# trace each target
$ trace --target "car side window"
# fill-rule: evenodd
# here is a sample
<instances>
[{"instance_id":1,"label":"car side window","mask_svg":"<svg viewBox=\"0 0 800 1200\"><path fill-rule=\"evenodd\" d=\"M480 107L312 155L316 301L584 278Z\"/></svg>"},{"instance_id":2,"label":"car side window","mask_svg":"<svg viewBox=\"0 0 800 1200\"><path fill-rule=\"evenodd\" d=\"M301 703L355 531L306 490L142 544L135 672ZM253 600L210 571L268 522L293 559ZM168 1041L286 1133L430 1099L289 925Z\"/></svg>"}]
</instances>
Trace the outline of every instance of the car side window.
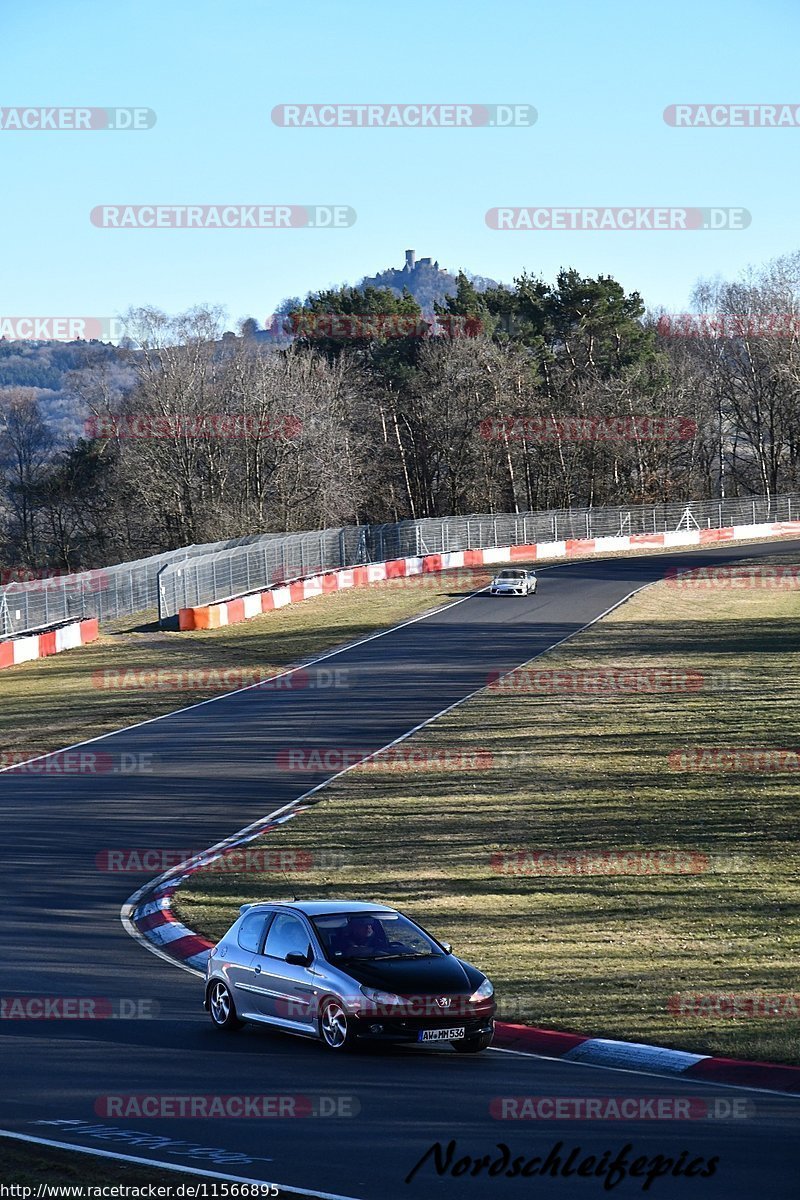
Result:
<instances>
[{"instance_id":1,"label":"car side window","mask_svg":"<svg viewBox=\"0 0 800 1200\"><path fill-rule=\"evenodd\" d=\"M238 944L242 949L254 953L259 951L263 931L272 914L261 912L247 914L240 926L237 935Z\"/></svg>"},{"instance_id":2,"label":"car side window","mask_svg":"<svg viewBox=\"0 0 800 1200\"><path fill-rule=\"evenodd\" d=\"M301 921L294 915L287 913L280 913L276 917L269 931L263 954L280 959L284 959L288 953L295 953L304 954L309 950L310 940L307 930Z\"/></svg>"}]
</instances>

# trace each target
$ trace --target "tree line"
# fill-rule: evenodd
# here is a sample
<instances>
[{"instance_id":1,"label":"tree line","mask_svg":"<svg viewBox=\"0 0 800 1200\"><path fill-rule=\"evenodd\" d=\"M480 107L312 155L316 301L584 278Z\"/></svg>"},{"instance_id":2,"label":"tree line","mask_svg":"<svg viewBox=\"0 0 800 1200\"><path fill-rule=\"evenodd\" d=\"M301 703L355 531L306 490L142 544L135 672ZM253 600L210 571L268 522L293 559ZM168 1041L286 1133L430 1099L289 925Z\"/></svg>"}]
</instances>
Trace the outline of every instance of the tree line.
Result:
<instances>
[{"instance_id":1,"label":"tree line","mask_svg":"<svg viewBox=\"0 0 800 1200\"><path fill-rule=\"evenodd\" d=\"M461 273L452 296L425 314L412 296L374 287L328 289L286 306L280 337L268 338L250 318L237 335L225 332L220 311L199 307L173 318L149 307L126 313L127 341L114 353L88 343L66 386L86 419L79 437L58 438L44 418L35 387L0 388L0 555L5 565L33 569L85 569L189 544L262 531L287 531L455 514L774 494L797 489L800 446L796 401L800 384L800 253L751 271L738 281L700 281L693 292L691 319L646 310L642 298L609 276L590 278L565 268L552 283L524 273L512 285L479 288Z\"/></svg>"}]
</instances>

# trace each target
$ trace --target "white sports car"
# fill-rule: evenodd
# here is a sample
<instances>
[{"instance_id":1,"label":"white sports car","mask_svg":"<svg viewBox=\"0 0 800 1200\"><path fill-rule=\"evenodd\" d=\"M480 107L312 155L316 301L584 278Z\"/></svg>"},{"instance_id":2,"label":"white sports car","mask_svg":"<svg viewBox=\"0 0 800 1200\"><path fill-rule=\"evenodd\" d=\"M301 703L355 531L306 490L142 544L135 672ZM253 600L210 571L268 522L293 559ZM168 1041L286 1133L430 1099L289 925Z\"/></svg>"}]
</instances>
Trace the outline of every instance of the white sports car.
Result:
<instances>
[{"instance_id":1,"label":"white sports car","mask_svg":"<svg viewBox=\"0 0 800 1200\"><path fill-rule=\"evenodd\" d=\"M534 571L512 568L502 570L491 582L489 589L490 595L529 595L536 592L537 584L537 579Z\"/></svg>"}]
</instances>

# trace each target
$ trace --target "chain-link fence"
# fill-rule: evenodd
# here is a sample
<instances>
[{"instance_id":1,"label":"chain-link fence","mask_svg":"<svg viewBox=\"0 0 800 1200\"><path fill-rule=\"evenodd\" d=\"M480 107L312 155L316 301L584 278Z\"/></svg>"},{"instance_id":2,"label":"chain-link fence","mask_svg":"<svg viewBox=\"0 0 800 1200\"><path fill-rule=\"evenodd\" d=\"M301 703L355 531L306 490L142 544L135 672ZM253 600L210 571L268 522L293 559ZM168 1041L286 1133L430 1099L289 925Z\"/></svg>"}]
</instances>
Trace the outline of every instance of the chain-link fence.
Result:
<instances>
[{"instance_id":1,"label":"chain-link fence","mask_svg":"<svg viewBox=\"0 0 800 1200\"><path fill-rule=\"evenodd\" d=\"M373 560L420 554L438 553L468 549L564 540L663 532L680 528L714 528L800 518L800 495L781 497L682 502L650 505L551 510L513 514L484 514L413 521L370 527L368 542Z\"/></svg>"},{"instance_id":2,"label":"chain-link fence","mask_svg":"<svg viewBox=\"0 0 800 1200\"><path fill-rule=\"evenodd\" d=\"M44 628L72 620L97 617L102 623L158 607L158 574L167 565L218 549L241 547L254 542L267 543L278 535L264 534L183 548L140 560L85 572L44 577L24 582L13 582L0 591L0 635L12 635Z\"/></svg>"},{"instance_id":3,"label":"chain-link fence","mask_svg":"<svg viewBox=\"0 0 800 1200\"><path fill-rule=\"evenodd\" d=\"M160 577L159 609L162 620L174 616L181 608L210 603L295 579L307 574L393 558L497 546L675 530L682 527L709 528L800 518L800 496L787 496L768 500L761 498L588 509L552 510L515 514L481 514L340 529L276 538L267 545L251 545L200 555L165 568Z\"/></svg>"},{"instance_id":4,"label":"chain-link fence","mask_svg":"<svg viewBox=\"0 0 800 1200\"><path fill-rule=\"evenodd\" d=\"M368 549L370 526L351 526L314 532L288 535L232 549L224 549L196 556L164 568L159 577L159 615L162 622L178 613L180 609L226 599L283 583L314 573L373 560Z\"/></svg>"},{"instance_id":5,"label":"chain-link fence","mask_svg":"<svg viewBox=\"0 0 800 1200\"><path fill-rule=\"evenodd\" d=\"M405 556L537 542L666 531L684 527L712 528L800 518L800 495L651 505L542 511L513 514L479 514L368 526L353 526L287 535L265 534L188 547L128 563L92 571L11 584L0 592L0 634L13 635L71 620L97 616L102 623L157 607L161 621L174 617L181 608L226 599L318 572Z\"/></svg>"}]
</instances>

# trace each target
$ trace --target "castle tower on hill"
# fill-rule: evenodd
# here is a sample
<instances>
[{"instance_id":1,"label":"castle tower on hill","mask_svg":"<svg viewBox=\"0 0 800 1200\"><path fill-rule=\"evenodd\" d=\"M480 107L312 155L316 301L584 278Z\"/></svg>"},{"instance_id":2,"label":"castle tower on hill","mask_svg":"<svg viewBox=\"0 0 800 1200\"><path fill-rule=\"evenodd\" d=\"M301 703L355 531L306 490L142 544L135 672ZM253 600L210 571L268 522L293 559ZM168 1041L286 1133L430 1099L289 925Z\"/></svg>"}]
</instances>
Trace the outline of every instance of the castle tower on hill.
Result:
<instances>
[{"instance_id":1,"label":"castle tower on hill","mask_svg":"<svg viewBox=\"0 0 800 1200\"><path fill-rule=\"evenodd\" d=\"M405 251L405 263L402 269L404 274L413 274L418 268L427 267L436 270L440 270L438 260L434 261L429 257L422 258L417 261L415 252L412 248Z\"/></svg>"}]
</instances>

